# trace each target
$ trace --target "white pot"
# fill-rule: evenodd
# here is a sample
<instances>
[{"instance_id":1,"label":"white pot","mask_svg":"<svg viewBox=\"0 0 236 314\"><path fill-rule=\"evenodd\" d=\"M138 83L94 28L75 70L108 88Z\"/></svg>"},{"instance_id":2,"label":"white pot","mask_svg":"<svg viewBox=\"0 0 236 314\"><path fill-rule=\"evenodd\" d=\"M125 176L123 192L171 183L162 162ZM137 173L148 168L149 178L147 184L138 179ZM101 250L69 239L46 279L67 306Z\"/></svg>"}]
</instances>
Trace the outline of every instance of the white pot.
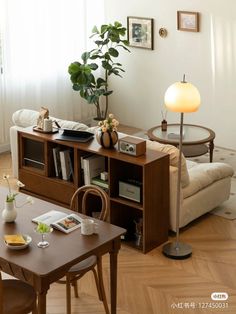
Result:
<instances>
[{"instance_id":1,"label":"white pot","mask_svg":"<svg viewBox=\"0 0 236 314\"><path fill-rule=\"evenodd\" d=\"M5 207L2 212L2 217L5 222L14 222L17 216L17 212L14 205L14 202L5 202Z\"/></svg>"}]
</instances>

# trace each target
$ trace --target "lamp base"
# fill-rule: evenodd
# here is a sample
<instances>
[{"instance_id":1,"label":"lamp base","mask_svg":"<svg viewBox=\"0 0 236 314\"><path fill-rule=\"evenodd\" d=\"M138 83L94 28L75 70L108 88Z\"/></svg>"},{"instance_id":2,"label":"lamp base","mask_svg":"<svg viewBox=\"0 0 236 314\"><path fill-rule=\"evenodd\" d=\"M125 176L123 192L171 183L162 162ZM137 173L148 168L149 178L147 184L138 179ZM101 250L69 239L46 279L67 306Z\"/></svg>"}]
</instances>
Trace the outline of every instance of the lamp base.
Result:
<instances>
[{"instance_id":1,"label":"lamp base","mask_svg":"<svg viewBox=\"0 0 236 314\"><path fill-rule=\"evenodd\" d=\"M170 242L163 246L163 250L162 251L165 256L169 258L176 259L185 259L190 257L192 253L192 247L189 245L185 243L180 242L176 242L172 243Z\"/></svg>"}]
</instances>

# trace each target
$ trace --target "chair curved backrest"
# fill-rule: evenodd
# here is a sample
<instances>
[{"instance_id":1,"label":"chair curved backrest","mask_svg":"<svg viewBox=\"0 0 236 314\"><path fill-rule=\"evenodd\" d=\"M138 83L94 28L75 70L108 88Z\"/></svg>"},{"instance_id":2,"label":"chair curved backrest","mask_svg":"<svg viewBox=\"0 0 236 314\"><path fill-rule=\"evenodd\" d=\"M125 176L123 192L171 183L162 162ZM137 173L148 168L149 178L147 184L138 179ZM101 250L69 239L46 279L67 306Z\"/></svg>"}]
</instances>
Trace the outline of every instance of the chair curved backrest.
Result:
<instances>
[{"instance_id":1,"label":"chair curved backrest","mask_svg":"<svg viewBox=\"0 0 236 314\"><path fill-rule=\"evenodd\" d=\"M101 188L95 185L84 185L76 190L73 195L71 199L70 205L70 209L73 210L75 209L76 199L79 195L80 194L82 194L82 198L81 211L83 214L87 215L86 206L86 201L89 194L94 194L100 197L102 206L101 207L101 211L99 217L100 220L106 221L108 216L109 206L109 201L107 193Z\"/></svg>"}]
</instances>

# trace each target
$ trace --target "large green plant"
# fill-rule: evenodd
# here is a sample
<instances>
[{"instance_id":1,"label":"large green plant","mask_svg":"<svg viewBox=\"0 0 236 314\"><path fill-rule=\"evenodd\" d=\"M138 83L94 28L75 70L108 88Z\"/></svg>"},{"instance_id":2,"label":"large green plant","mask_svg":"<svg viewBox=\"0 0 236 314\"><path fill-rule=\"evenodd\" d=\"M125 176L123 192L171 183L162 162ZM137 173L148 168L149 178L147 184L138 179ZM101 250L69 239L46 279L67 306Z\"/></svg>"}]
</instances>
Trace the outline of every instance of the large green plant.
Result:
<instances>
[{"instance_id":1,"label":"large green plant","mask_svg":"<svg viewBox=\"0 0 236 314\"><path fill-rule=\"evenodd\" d=\"M120 22L115 22L114 24L102 25L99 30L95 25L92 31L90 38L95 38L94 42L97 47L90 51L84 52L81 56L81 62L77 61L70 64L68 70L73 87L74 91L79 91L82 98L86 99L88 103L95 105L97 110L97 119L100 120L106 118L108 110L108 97L113 91L108 89L108 79L110 75L114 75L122 77L120 72L125 72L122 68L122 64L115 62L119 54L119 49L121 48L129 52L129 49L127 48L128 42L126 39L122 39L126 34L126 29ZM100 96L105 96L105 109L102 113L100 102ZM96 70L100 67L102 67L102 75L98 77ZM96 60L97 63L93 62Z\"/></svg>"}]
</instances>

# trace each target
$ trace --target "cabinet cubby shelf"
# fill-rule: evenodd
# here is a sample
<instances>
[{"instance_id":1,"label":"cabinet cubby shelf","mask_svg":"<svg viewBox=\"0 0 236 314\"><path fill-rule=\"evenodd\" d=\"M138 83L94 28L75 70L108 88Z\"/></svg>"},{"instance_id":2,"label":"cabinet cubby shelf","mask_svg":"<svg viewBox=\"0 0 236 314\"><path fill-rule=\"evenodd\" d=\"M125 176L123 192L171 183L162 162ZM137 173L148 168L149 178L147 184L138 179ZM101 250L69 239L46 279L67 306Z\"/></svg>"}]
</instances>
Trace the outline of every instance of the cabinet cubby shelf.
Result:
<instances>
[{"instance_id":1,"label":"cabinet cubby shelf","mask_svg":"<svg viewBox=\"0 0 236 314\"><path fill-rule=\"evenodd\" d=\"M128 206L139 209L139 210L143 210L143 205L137 202L129 200L124 198L116 197L110 197L110 201L113 201L118 203L123 204L127 206Z\"/></svg>"},{"instance_id":2,"label":"cabinet cubby shelf","mask_svg":"<svg viewBox=\"0 0 236 314\"><path fill-rule=\"evenodd\" d=\"M81 165L81 157L89 153L100 155L105 157L106 172L108 172L109 190L108 194L110 203L109 220L112 224L118 225L127 229L127 239L123 243L131 246L145 253L158 246L168 240L169 202L169 155L152 150L147 149L146 154L138 157L128 155L119 152L117 146L112 149L105 149L100 146L95 139L87 143L82 143L56 140L56 135L34 132L31 126L21 131L18 131L19 167L19 179L26 185L22 189L24 192L68 208L73 194L76 189L83 185L83 179ZM56 176L53 154L53 148L57 147L64 150L69 149L71 153L71 160L73 172L73 180L69 181L63 180ZM131 179L134 182L139 181L142 186L142 204L125 198L119 197L119 181L127 181ZM142 246L135 245L135 225L134 221L141 218L142 224ZM96 212L99 206L96 195L90 195L88 202L89 208ZM31 162L37 160L40 164ZM30 160L28 165L26 160ZM38 169L39 165L42 169Z\"/></svg>"}]
</instances>

